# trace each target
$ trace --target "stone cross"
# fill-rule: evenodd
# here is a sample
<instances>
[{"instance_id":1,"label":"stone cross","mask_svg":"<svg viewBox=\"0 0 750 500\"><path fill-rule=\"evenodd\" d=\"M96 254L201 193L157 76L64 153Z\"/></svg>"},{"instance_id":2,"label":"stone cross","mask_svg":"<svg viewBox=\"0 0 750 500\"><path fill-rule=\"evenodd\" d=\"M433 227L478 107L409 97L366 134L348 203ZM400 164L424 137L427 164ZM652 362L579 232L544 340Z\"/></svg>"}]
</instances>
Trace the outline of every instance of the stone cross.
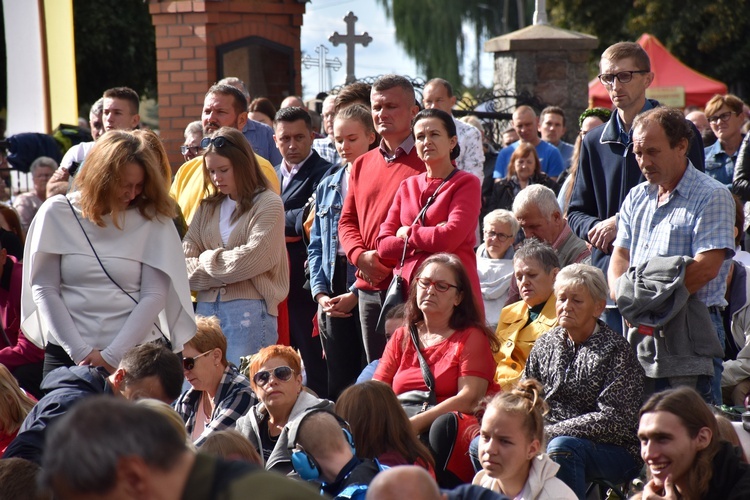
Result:
<instances>
[{"instance_id":1,"label":"stone cross","mask_svg":"<svg viewBox=\"0 0 750 500\"><path fill-rule=\"evenodd\" d=\"M366 32L360 35L355 35L354 30L354 26L358 18L350 11L343 19L347 26L347 31L346 35L342 35L336 32L329 37L329 40L335 47L342 43L347 46L347 69L346 84L353 83L356 79L354 74L355 64L354 50L357 43L361 44L365 47L372 41L372 37Z\"/></svg>"},{"instance_id":2,"label":"stone cross","mask_svg":"<svg viewBox=\"0 0 750 500\"><path fill-rule=\"evenodd\" d=\"M533 18L533 25L545 25L549 24L546 11L546 0L535 0L535 10Z\"/></svg>"},{"instance_id":3,"label":"stone cross","mask_svg":"<svg viewBox=\"0 0 750 500\"><path fill-rule=\"evenodd\" d=\"M327 74L326 69L331 67L334 71L338 71L342 65L338 57L332 59L325 57L330 50L322 44L315 48L315 52L318 53L318 57L314 58L307 53L301 60L302 65L306 68L309 68L313 66L318 66L319 72L319 92L324 92L329 88L327 80Z\"/></svg>"}]
</instances>

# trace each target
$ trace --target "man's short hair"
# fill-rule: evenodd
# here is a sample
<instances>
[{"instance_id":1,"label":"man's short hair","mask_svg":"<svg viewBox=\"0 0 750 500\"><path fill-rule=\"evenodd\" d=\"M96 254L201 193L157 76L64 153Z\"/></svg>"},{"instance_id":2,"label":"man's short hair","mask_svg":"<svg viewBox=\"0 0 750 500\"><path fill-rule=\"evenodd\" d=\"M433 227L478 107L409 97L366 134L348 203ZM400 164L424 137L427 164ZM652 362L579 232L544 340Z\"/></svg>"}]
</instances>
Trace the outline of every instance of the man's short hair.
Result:
<instances>
[{"instance_id":1,"label":"man's short hair","mask_svg":"<svg viewBox=\"0 0 750 500\"><path fill-rule=\"evenodd\" d=\"M369 109L371 105L371 95L372 85L362 82L354 82L343 87L335 97L335 108L336 112L353 104L358 103L365 105Z\"/></svg>"},{"instance_id":2,"label":"man's short hair","mask_svg":"<svg viewBox=\"0 0 750 500\"><path fill-rule=\"evenodd\" d=\"M347 449L349 445L344 434L341 420L335 415L329 411L323 410L319 410L310 412L302 418L296 433L294 445L299 445L310 455L317 460L320 457L330 456L332 454Z\"/></svg>"},{"instance_id":3,"label":"man's short hair","mask_svg":"<svg viewBox=\"0 0 750 500\"><path fill-rule=\"evenodd\" d=\"M513 202L513 211L515 216L531 206L536 206L543 217L549 221L555 212L561 212L561 210L554 192L549 188L540 184L532 184L518 193Z\"/></svg>"},{"instance_id":4,"label":"man's short hair","mask_svg":"<svg viewBox=\"0 0 750 500\"><path fill-rule=\"evenodd\" d=\"M5 459L0 459L0 499L12 499L43 500L52 498L51 493L44 491L40 491L37 485L37 477L40 472L40 466L33 462L19 458L7 458Z\"/></svg>"},{"instance_id":5,"label":"man's short hair","mask_svg":"<svg viewBox=\"0 0 750 500\"><path fill-rule=\"evenodd\" d=\"M520 246L516 251L513 258L513 262L519 261L534 260L540 264L546 273L550 273L555 268L560 268L559 258L554 250L550 245L535 238L530 238L523 241Z\"/></svg>"},{"instance_id":6,"label":"man's short hair","mask_svg":"<svg viewBox=\"0 0 750 500\"><path fill-rule=\"evenodd\" d=\"M561 116L563 122L563 126L566 126L566 119L564 111L561 107L557 106L548 106L544 108L540 114L541 119L543 122L545 114L555 114Z\"/></svg>"},{"instance_id":7,"label":"man's short hair","mask_svg":"<svg viewBox=\"0 0 750 500\"><path fill-rule=\"evenodd\" d=\"M307 128L311 131L313 130L312 123L312 119L309 112L305 108L297 107L289 107L285 108L281 108L276 114L273 121L275 127L280 122L292 123L301 120L306 124Z\"/></svg>"},{"instance_id":8,"label":"man's short hair","mask_svg":"<svg viewBox=\"0 0 750 500\"><path fill-rule=\"evenodd\" d=\"M513 212L505 209L495 209L487 214L482 221L486 229L486 227L495 223L504 223L509 225L513 236L517 235L520 225Z\"/></svg>"},{"instance_id":9,"label":"man's short hair","mask_svg":"<svg viewBox=\"0 0 750 500\"><path fill-rule=\"evenodd\" d=\"M199 120L188 123L184 131L184 138L186 138L190 135L197 134L202 137L203 131L202 122Z\"/></svg>"},{"instance_id":10,"label":"man's short hair","mask_svg":"<svg viewBox=\"0 0 750 500\"><path fill-rule=\"evenodd\" d=\"M177 355L159 342L147 342L131 349L125 353L119 365L125 372L123 383L126 385L154 376L159 380L166 396L173 400L177 399L181 393L184 378L181 360Z\"/></svg>"},{"instance_id":11,"label":"man's short hair","mask_svg":"<svg viewBox=\"0 0 750 500\"><path fill-rule=\"evenodd\" d=\"M531 106L526 105L522 105L518 107L517 107L513 114L513 119L514 119L522 114L531 113L536 119L537 115L536 112Z\"/></svg>"},{"instance_id":12,"label":"man's short hair","mask_svg":"<svg viewBox=\"0 0 750 500\"><path fill-rule=\"evenodd\" d=\"M237 77L225 77L218 81L216 85L228 85L237 88L242 92L245 97L248 104L251 100L249 92L245 84L242 80Z\"/></svg>"},{"instance_id":13,"label":"man's short hair","mask_svg":"<svg viewBox=\"0 0 750 500\"><path fill-rule=\"evenodd\" d=\"M90 396L79 403L52 426L47 434L40 478L40 483L57 491L63 491L75 494L105 494L113 489L117 483L119 460L128 457L139 457L151 468L161 471L170 471L187 450L186 441L165 417L150 408L110 396Z\"/></svg>"},{"instance_id":14,"label":"man's short hair","mask_svg":"<svg viewBox=\"0 0 750 500\"><path fill-rule=\"evenodd\" d=\"M740 115L742 115L744 107L744 102L738 97L732 94L721 95L717 94L712 97L705 106L705 114L707 118L714 115L725 105L732 111Z\"/></svg>"},{"instance_id":15,"label":"man's short hair","mask_svg":"<svg viewBox=\"0 0 750 500\"><path fill-rule=\"evenodd\" d=\"M637 69L644 71L651 71L650 59L646 51L638 44L634 42L619 42L610 46L602 53L601 60L618 61L628 58L632 58L635 62Z\"/></svg>"},{"instance_id":16,"label":"man's short hair","mask_svg":"<svg viewBox=\"0 0 750 500\"><path fill-rule=\"evenodd\" d=\"M414 88L411 82L406 78L402 76L393 74L388 74L377 79L372 86L372 91L382 92L397 87L401 88L406 93L411 96L414 96Z\"/></svg>"},{"instance_id":17,"label":"man's short hair","mask_svg":"<svg viewBox=\"0 0 750 500\"><path fill-rule=\"evenodd\" d=\"M101 97L93 104L90 110L90 115L94 115L95 116L100 117L103 112L103 105L104 97Z\"/></svg>"},{"instance_id":18,"label":"man's short hair","mask_svg":"<svg viewBox=\"0 0 750 500\"><path fill-rule=\"evenodd\" d=\"M429 86L439 85L443 86L446 90L449 98L454 95L452 86L449 81L442 78L434 78L425 83L425 88Z\"/></svg>"},{"instance_id":19,"label":"man's short hair","mask_svg":"<svg viewBox=\"0 0 750 500\"><path fill-rule=\"evenodd\" d=\"M241 90L231 85L218 83L211 86L204 96L206 97L213 94L216 94L234 97L233 107L237 116L247 111L248 106L248 102Z\"/></svg>"},{"instance_id":20,"label":"man's short hair","mask_svg":"<svg viewBox=\"0 0 750 500\"><path fill-rule=\"evenodd\" d=\"M687 140L688 148L693 137L693 132L689 121L685 119L683 113L676 109L663 106L651 109L636 116L632 126L633 131L644 127L651 123L656 123L663 129L668 139L670 148L675 148L683 139Z\"/></svg>"},{"instance_id":21,"label":"man's short hair","mask_svg":"<svg viewBox=\"0 0 750 500\"><path fill-rule=\"evenodd\" d=\"M114 98L127 101L131 106L133 115L138 114L139 111L140 101L138 94L132 89L128 87L115 87L106 90L102 97L105 98Z\"/></svg>"}]
</instances>

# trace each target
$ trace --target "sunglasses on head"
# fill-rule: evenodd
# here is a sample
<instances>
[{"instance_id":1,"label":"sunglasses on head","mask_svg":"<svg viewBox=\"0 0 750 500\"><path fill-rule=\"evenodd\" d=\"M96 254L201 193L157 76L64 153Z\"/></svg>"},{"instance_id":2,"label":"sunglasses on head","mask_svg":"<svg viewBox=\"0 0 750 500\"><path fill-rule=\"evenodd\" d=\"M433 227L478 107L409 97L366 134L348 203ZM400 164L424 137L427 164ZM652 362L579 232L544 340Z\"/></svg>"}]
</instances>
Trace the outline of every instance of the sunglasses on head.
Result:
<instances>
[{"instance_id":1,"label":"sunglasses on head","mask_svg":"<svg viewBox=\"0 0 750 500\"><path fill-rule=\"evenodd\" d=\"M237 147L229 140L223 136L219 136L212 138L208 137L204 137L201 141L200 146L202 149L206 149L212 144L217 148L221 148L228 144Z\"/></svg>"},{"instance_id":2,"label":"sunglasses on head","mask_svg":"<svg viewBox=\"0 0 750 500\"><path fill-rule=\"evenodd\" d=\"M284 382L289 381L295 372L288 366L281 366L270 370L259 371L254 375L253 380L256 386L263 386L269 382L271 375L278 380Z\"/></svg>"},{"instance_id":3,"label":"sunglasses on head","mask_svg":"<svg viewBox=\"0 0 750 500\"><path fill-rule=\"evenodd\" d=\"M195 361L200 358L208 354L214 350L209 350L197 356L193 357L184 357L182 361L184 369L189 371L193 369L195 365Z\"/></svg>"}]
</instances>

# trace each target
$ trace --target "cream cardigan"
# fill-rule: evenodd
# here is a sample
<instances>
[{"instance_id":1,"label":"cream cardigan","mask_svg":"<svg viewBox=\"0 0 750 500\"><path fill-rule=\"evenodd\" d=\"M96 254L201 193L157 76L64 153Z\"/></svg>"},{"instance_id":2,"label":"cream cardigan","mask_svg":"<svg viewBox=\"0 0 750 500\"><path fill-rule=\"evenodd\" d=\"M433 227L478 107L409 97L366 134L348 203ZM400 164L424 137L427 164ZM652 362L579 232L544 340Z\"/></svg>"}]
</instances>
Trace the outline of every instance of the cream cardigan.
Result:
<instances>
[{"instance_id":1,"label":"cream cardigan","mask_svg":"<svg viewBox=\"0 0 750 500\"><path fill-rule=\"evenodd\" d=\"M280 196L267 189L255 196L253 208L241 217L229 237L226 247L222 244L219 226L220 204L214 207L201 203L183 240L183 248L186 259L190 288L197 293L197 302L214 302L220 294L220 301L243 299L264 299L269 314L277 316L279 303L287 296L289 287L289 274L284 235L284 209Z\"/></svg>"}]
</instances>

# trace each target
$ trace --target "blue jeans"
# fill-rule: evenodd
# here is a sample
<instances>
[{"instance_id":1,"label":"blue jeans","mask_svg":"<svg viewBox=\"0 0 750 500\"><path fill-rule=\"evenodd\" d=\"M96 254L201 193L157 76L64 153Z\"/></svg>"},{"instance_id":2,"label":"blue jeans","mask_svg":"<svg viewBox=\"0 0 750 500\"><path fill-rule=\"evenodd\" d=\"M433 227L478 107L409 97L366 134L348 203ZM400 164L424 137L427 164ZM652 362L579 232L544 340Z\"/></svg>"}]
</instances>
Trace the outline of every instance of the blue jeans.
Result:
<instances>
[{"instance_id":1,"label":"blue jeans","mask_svg":"<svg viewBox=\"0 0 750 500\"><path fill-rule=\"evenodd\" d=\"M624 335L623 320L622 316L617 308L607 307L602 314L600 318L603 321L615 332L621 334L619 335Z\"/></svg>"},{"instance_id":2,"label":"blue jeans","mask_svg":"<svg viewBox=\"0 0 750 500\"><path fill-rule=\"evenodd\" d=\"M227 360L239 367L241 356L248 356L254 354L263 347L275 344L278 339L277 318L269 314L264 299L241 299L223 302L218 299L213 302L198 302L196 309L196 314L207 316L215 316L219 318L222 330L227 340Z\"/></svg>"},{"instance_id":3,"label":"blue jeans","mask_svg":"<svg viewBox=\"0 0 750 500\"><path fill-rule=\"evenodd\" d=\"M587 439L564 436L552 438L547 447L547 452L550 458L561 466L556 476L568 485L579 498L585 498L586 494L587 484L597 479L605 479L615 484L619 484L629 481L637 475L641 466L628 452L624 447L608 444L596 443Z\"/></svg>"}]
</instances>

